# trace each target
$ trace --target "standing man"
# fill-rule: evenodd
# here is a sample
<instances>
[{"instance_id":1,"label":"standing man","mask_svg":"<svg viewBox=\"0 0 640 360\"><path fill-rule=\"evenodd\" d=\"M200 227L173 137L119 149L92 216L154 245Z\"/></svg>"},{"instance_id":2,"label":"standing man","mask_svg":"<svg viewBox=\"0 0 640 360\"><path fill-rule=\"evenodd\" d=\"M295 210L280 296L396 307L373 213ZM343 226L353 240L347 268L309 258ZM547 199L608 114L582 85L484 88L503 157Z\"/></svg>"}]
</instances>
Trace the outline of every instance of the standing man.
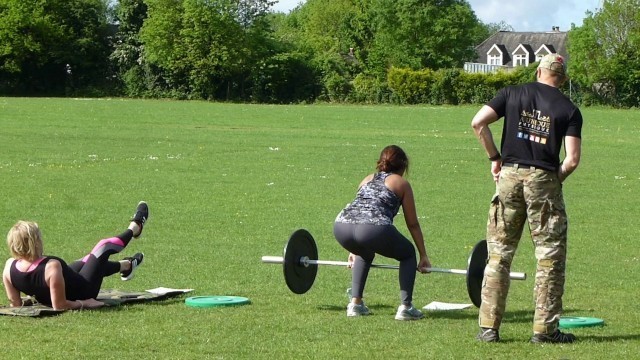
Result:
<instances>
[{"instance_id":1,"label":"standing man","mask_svg":"<svg viewBox=\"0 0 640 360\"><path fill-rule=\"evenodd\" d=\"M499 331L506 305L506 300L510 283L510 267L527 220L537 260L534 294L535 306L532 343L571 343L577 339L573 334L563 333L558 329L559 320L563 310L562 297L564 291L567 242L567 219L561 184L578 166L581 153L581 131L583 120L579 110L558 88L566 81L566 67L563 57L557 54L550 54L542 58L536 72L537 81L519 86L512 86L501 89L496 96L478 111L471 124L491 163L491 172L496 185L496 192L491 202L487 227L488 260L484 275L482 291L482 302L479 313L480 332L476 339L486 342L496 342L500 340ZM504 117L500 152L496 147L489 125ZM564 140L565 158L560 163L560 153Z\"/></svg>"}]
</instances>

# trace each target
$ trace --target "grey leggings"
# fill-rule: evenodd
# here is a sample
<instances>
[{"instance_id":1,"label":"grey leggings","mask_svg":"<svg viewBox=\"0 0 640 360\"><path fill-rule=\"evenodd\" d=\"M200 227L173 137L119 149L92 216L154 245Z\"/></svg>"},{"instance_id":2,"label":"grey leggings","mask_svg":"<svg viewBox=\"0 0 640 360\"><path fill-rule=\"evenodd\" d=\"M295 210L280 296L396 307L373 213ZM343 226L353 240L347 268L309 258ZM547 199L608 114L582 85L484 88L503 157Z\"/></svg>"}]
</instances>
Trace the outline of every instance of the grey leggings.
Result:
<instances>
[{"instance_id":1,"label":"grey leggings","mask_svg":"<svg viewBox=\"0 0 640 360\"><path fill-rule=\"evenodd\" d=\"M403 305L411 305L416 273L417 263L414 245L392 225L349 224L335 222L334 227L334 235L340 245L353 254L357 255L352 268L352 297L362 298L365 285L371 265L376 254L395 259L400 261L399 270L400 298Z\"/></svg>"}]
</instances>

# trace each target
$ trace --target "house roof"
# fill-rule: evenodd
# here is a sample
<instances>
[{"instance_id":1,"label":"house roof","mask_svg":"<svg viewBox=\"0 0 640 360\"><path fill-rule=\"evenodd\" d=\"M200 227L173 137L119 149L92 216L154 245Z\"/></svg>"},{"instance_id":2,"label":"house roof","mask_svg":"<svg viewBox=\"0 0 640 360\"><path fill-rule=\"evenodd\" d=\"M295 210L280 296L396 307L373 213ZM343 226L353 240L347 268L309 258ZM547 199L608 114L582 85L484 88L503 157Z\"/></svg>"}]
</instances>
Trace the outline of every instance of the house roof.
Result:
<instances>
[{"instance_id":1,"label":"house roof","mask_svg":"<svg viewBox=\"0 0 640 360\"><path fill-rule=\"evenodd\" d=\"M568 63L567 43L568 33L555 30L547 32L523 32L499 31L488 38L475 48L476 52L476 62L487 64L487 53L492 47L496 46L505 52L504 66L513 66L512 61L512 54L521 45L527 49L535 52L543 48L556 52L564 57Z\"/></svg>"}]
</instances>

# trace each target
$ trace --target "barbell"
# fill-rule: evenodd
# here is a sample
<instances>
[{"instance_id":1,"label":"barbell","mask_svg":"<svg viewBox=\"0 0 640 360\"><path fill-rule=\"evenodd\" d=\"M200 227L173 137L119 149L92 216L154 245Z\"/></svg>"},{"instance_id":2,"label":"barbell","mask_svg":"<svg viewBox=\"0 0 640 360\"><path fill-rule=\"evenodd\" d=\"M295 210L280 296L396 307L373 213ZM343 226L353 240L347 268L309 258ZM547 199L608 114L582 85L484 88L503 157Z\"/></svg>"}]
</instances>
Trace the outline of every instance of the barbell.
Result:
<instances>
[{"instance_id":1,"label":"barbell","mask_svg":"<svg viewBox=\"0 0 640 360\"><path fill-rule=\"evenodd\" d=\"M262 263L282 264L286 284L291 291L297 294L304 294L311 288L317 275L318 265L348 266L349 262L318 260L318 250L313 236L306 229L299 229L293 232L284 248L283 256L262 256ZM469 258L466 270L459 269L429 268L429 272L465 275L469 298L476 307L480 307L482 282L488 256L486 240L480 240L473 248ZM519 272L510 272L510 278L514 280L526 280L526 274ZM399 269L398 265L372 264L371 267L385 269Z\"/></svg>"}]
</instances>

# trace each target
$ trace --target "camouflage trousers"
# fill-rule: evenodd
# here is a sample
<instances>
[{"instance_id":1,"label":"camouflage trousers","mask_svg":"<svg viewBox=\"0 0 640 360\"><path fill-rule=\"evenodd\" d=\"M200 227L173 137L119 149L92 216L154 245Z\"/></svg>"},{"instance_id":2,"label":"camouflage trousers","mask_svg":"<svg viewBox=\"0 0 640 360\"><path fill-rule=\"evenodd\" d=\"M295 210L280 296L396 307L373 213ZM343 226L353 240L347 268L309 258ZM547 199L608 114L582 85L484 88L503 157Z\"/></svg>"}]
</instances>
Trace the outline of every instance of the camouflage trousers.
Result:
<instances>
[{"instance_id":1,"label":"camouflage trousers","mask_svg":"<svg viewBox=\"0 0 640 360\"><path fill-rule=\"evenodd\" d=\"M556 330L562 310L562 296L564 291L567 236L567 220L561 184L555 172L526 167L522 168L503 167L490 208L487 229L488 261L485 270L482 289L482 302L479 313L479 326L488 328L499 329L504 315L510 282L509 274L512 261L527 220L534 247L537 264L534 292L535 310L533 325L533 333L550 333Z\"/></svg>"}]
</instances>

